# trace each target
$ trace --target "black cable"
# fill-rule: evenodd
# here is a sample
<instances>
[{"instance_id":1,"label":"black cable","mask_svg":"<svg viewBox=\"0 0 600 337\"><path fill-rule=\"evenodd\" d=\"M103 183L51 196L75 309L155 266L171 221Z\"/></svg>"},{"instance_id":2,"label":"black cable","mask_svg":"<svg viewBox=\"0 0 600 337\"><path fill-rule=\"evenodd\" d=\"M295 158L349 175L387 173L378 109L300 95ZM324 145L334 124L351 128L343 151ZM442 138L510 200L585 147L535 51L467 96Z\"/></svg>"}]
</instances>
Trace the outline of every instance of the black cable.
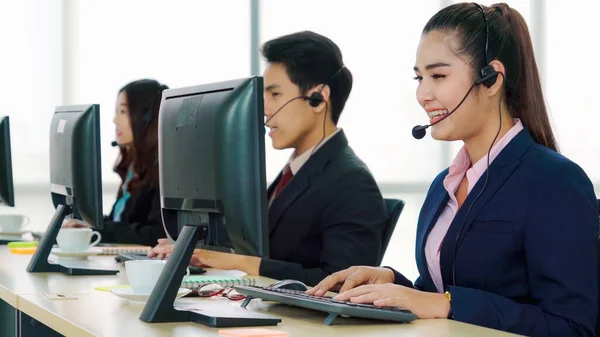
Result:
<instances>
[{"instance_id":1,"label":"black cable","mask_svg":"<svg viewBox=\"0 0 600 337\"><path fill-rule=\"evenodd\" d=\"M452 271L452 282L453 286L456 286L455 268L456 266L456 257L458 249L458 241L463 228L467 220L473 206L477 200L482 194L486 187L488 183L490 166L490 156L491 150L499 135L501 131L502 125L502 113L501 107L502 99L504 95L504 76L500 71L498 75L502 75L503 79L503 83L500 98L498 103L499 117L499 127L496 135L490 145L489 149L487 153L487 167L484 185L480 192L475 198L471 204L455 238L455 246L453 262ZM472 163L473 166L475 163Z\"/></svg>"},{"instance_id":2,"label":"black cable","mask_svg":"<svg viewBox=\"0 0 600 337\"><path fill-rule=\"evenodd\" d=\"M289 100L285 103L270 117L264 122L264 125L267 126L267 123L279 113L285 107L290 103L298 99L307 99L307 96L298 96Z\"/></svg>"},{"instance_id":3,"label":"black cable","mask_svg":"<svg viewBox=\"0 0 600 337\"><path fill-rule=\"evenodd\" d=\"M314 146L309 157L309 159L313 155L315 151L324 140L325 139L326 131L326 125L327 113L329 108L328 105L328 101L323 101L326 105L326 109L323 122L323 131L321 140Z\"/></svg>"}]
</instances>

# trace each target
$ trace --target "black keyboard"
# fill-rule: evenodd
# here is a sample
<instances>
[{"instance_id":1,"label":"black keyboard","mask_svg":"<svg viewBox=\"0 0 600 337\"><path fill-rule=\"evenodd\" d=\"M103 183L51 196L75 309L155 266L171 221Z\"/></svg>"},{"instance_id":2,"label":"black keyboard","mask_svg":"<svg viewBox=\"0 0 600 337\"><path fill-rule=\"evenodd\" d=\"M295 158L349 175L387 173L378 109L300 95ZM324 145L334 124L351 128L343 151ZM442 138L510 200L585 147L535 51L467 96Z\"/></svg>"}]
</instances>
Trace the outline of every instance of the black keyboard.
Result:
<instances>
[{"instance_id":1,"label":"black keyboard","mask_svg":"<svg viewBox=\"0 0 600 337\"><path fill-rule=\"evenodd\" d=\"M241 306L245 308L249 304L251 300L257 298L280 303L330 313L325 322L326 325L331 325L337 316L344 316L355 317L407 323L414 320L418 317L410 311L397 308L381 308L368 304L359 304L335 300L330 297L322 297L309 295L302 291L281 289L273 289L255 286L235 286L236 291L248 297Z\"/></svg>"},{"instance_id":2,"label":"black keyboard","mask_svg":"<svg viewBox=\"0 0 600 337\"><path fill-rule=\"evenodd\" d=\"M125 262L131 260L160 260L160 258L156 257L152 258L148 258L146 253L122 253L115 257L116 262Z\"/></svg>"}]
</instances>

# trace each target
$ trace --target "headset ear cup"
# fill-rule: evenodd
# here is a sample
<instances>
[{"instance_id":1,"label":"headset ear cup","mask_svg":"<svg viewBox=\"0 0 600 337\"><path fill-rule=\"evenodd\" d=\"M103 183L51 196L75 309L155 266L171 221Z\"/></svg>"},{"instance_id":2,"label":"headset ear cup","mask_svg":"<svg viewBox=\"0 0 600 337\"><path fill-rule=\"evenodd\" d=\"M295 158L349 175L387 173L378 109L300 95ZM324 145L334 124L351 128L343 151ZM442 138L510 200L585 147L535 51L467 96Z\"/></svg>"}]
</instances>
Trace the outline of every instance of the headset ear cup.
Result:
<instances>
[{"instance_id":1,"label":"headset ear cup","mask_svg":"<svg viewBox=\"0 0 600 337\"><path fill-rule=\"evenodd\" d=\"M324 99L321 93L317 92L313 92L308 99L309 104L313 107L318 107L324 100Z\"/></svg>"},{"instance_id":2,"label":"headset ear cup","mask_svg":"<svg viewBox=\"0 0 600 337\"><path fill-rule=\"evenodd\" d=\"M485 86L489 88L493 85L494 85L496 81L498 76L498 72L493 69L494 68L489 65L487 65L480 70L481 77L477 82L478 84L482 84Z\"/></svg>"},{"instance_id":3,"label":"headset ear cup","mask_svg":"<svg viewBox=\"0 0 600 337\"><path fill-rule=\"evenodd\" d=\"M145 112L143 121L144 125L144 127L148 127L148 126L150 123L152 116L152 110L151 108L147 108L149 109Z\"/></svg>"}]
</instances>

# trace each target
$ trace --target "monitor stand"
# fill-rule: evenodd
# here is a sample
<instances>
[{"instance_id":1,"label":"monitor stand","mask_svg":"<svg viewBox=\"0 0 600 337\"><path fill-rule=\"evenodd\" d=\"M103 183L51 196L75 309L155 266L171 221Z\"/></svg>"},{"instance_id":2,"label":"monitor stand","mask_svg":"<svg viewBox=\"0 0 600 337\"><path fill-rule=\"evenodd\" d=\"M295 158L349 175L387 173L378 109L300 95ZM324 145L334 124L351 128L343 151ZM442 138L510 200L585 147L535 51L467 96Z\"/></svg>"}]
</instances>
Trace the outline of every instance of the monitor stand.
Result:
<instances>
[{"instance_id":1,"label":"monitor stand","mask_svg":"<svg viewBox=\"0 0 600 337\"><path fill-rule=\"evenodd\" d=\"M27 268L27 271L32 273L53 272L59 272L70 275L113 275L118 274L119 270L95 268L75 268L49 262L48 259L59 231L62 227L62 223L65 217L72 212L72 207L65 205L58 205L53 216L47 231L43 236Z\"/></svg>"},{"instance_id":2,"label":"monitor stand","mask_svg":"<svg viewBox=\"0 0 600 337\"><path fill-rule=\"evenodd\" d=\"M174 304L177 292L180 287L188 265L199 238L205 239L208 227L204 225L185 225L182 230L176 242L173 250L141 314L140 319L145 322L151 323L172 322L194 322L213 327L240 327L277 325L281 320L277 318L246 310L231 310L231 312L213 313L208 312L202 313L175 309Z\"/></svg>"}]
</instances>

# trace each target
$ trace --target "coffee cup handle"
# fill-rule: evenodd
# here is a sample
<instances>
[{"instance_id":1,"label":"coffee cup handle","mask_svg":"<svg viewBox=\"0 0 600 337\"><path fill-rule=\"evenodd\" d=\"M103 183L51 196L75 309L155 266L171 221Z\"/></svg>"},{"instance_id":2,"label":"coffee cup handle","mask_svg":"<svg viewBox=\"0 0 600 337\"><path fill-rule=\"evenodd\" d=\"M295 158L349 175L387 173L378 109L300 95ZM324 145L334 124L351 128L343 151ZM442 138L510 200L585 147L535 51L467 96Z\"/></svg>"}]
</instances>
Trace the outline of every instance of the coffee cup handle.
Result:
<instances>
[{"instance_id":1,"label":"coffee cup handle","mask_svg":"<svg viewBox=\"0 0 600 337\"><path fill-rule=\"evenodd\" d=\"M91 235L94 236L92 235L97 235L97 239L89 245L90 247L95 246L99 244L101 240L101 234L97 231L93 231Z\"/></svg>"}]
</instances>

